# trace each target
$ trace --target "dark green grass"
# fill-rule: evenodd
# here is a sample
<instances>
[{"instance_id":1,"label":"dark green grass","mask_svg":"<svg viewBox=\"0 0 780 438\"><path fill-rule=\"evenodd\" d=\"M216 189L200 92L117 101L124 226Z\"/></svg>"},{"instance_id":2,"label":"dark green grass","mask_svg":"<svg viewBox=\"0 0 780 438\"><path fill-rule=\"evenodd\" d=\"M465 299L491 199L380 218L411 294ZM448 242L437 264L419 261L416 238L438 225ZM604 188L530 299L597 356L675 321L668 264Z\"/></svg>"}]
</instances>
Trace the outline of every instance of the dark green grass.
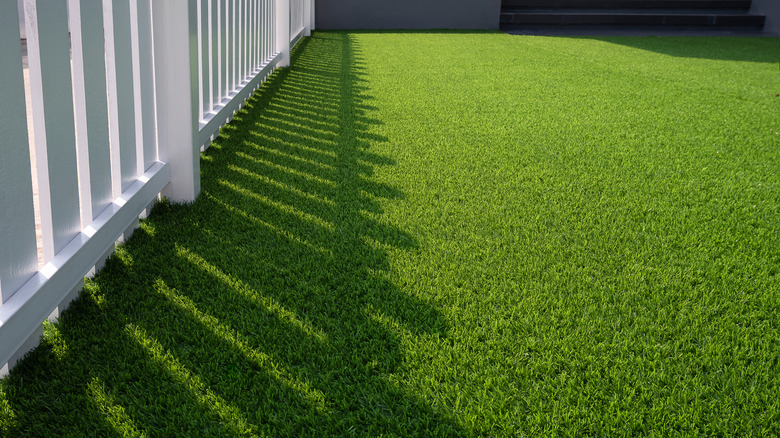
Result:
<instances>
[{"instance_id":1,"label":"dark green grass","mask_svg":"<svg viewBox=\"0 0 780 438\"><path fill-rule=\"evenodd\" d=\"M316 33L296 50L293 67L275 73L202 158L203 193L191 207L161 203L56 324L46 324L43 343L0 384L0 430L4 436L300 436L626 436L766 436L780 434L780 132L780 52L777 39L677 38L565 38L515 37L494 33Z\"/></svg>"}]
</instances>

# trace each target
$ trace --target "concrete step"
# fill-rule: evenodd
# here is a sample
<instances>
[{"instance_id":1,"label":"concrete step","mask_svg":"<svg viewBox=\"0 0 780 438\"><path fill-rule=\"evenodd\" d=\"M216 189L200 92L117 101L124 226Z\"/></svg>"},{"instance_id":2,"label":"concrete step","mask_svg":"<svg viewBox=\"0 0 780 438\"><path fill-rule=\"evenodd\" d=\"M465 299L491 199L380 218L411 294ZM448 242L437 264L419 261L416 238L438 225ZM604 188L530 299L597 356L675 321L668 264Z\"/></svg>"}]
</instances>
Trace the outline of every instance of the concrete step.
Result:
<instances>
[{"instance_id":1,"label":"concrete step","mask_svg":"<svg viewBox=\"0 0 780 438\"><path fill-rule=\"evenodd\" d=\"M746 11L750 9L751 0L503 0L502 9L677 9L718 10L729 9L733 10Z\"/></svg>"},{"instance_id":2,"label":"concrete step","mask_svg":"<svg viewBox=\"0 0 780 438\"><path fill-rule=\"evenodd\" d=\"M713 13L694 11L679 12L668 10L542 10L525 11L516 10L502 11L500 20L501 26L508 25L586 26L601 25L640 26L664 26L714 28L728 28L732 27L760 29L764 26L765 16L727 11L720 11Z\"/></svg>"}]
</instances>

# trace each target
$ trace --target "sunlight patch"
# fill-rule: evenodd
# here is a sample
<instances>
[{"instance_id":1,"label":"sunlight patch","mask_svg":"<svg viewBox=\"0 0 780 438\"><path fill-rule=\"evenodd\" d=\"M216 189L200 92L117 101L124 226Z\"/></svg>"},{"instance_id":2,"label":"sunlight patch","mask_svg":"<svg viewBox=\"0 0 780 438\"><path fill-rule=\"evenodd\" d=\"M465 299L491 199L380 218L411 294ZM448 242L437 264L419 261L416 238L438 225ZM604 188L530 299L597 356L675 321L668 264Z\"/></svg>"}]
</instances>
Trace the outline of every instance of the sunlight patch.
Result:
<instances>
[{"instance_id":1,"label":"sunlight patch","mask_svg":"<svg viewBox=\"0 0 780 438\"><path fill-rule=\"evenodd\" d=\"M311 214L296 208L288 204L277 201L251 191L225 180L220 179L218 182L222 185L235 191L236 192L252 198L270 206L278 208L278 209L296 216L303 220L313 223L331 231L335 231L335 226L330 222L320 217Z\"/></svg>"},{"instance_id":2,"label":"sunlight patch","mask_svg":"<svg viewBox=\"0 0 780 438\"><path fill-rule=\"evenodd\" d=\"M9 428L13 426L16 422L16 415L8 401L4 388L0 384L0 432L4 432L7 433Z\"/></svg>"},{"instance_id":3,"label":"sunlight patch","mask_svg":"<svg viewBox=\"0 0 780 438\"><path fill-rule=\"evenodd\" d=\"M225 343L239 351L248 359L264 370L269 376L279 381L293 393L298 393L309 403L322 412L325 408L324 403L325 395L320 391L312 387L306 382L296 378L283 364L273 360L271 356L250 346L241 334L232 328L222 323L215 317L200 311L194 302L166 285L162 280L158 279L155 284L155 290L163 295L174 305L190 315Z\"/></svg>"},{"instance_id":4,"label":"sunlight patch","mask_svg":"<svg viewBox=\"0 0 780 438\"><path fill-rule=\"evenodd\" d=\"M294 234L286 229L278 227L268 222L258 218L242 210L232 206L204 191L205 196L224 207L228 211L238 214L247 219L270 230L276 234L291 240L319 253L332 257L332 250L312 243Z\"/></svg>"},{"instance_id":5,"label":"sunlight patch","mask_svg":"<svg viewBox=\"0 0 780 438\"><path fill-rule=\"evenodd\" d=\"M234 171L254 179L257 179L282 189L287 190L303 197L331 206L335 206L335 202L329 199L317 196L310 193L268 177L268 176L255 173L245 168L233 165L228 165L227 168Z\"/></svg>"},{"instance_id":6,"label":"sunlight patch","mask_svg":"<svg viewBox=\"0 0 780 438\"><path fill-rule=\"evenodd\" d=\"M117 403L112 395L106 392L104 383L97 377L93 377L91 381L87 384L87 393L90 397L98 409L104 416L106 420L119 435L124 436L146 436L146 434L140 430L127 413L123 406Z\"/></svg>"},{"instance_id":7,"label":"sunlight patch","mask_svg":"<svg viewBox=\"0 0 780 438\"><path fill-rule=\"evenodd\" d=\"M309 179L331 187L336 187L336 183L334 181L320 177L311 173L305 172L275 163L271 161L266 160L251 156L245 153L238 151L236 155L254 162L260 164L279 170Z\"/></svg>"},{"instance_id":8,"label":"sunlight patch","mask_svg":"<svg viewBox=\"0 0 780 438\"><path fill-rule=\"evenodd\" d=\"M276 315L279 320L284 321L295 327L303 333L316 339L322 343L328 342L326 334L309 323L302 320L293 312L286 309L276 300L270 297L263 296L246 283L227 274L192 251L177 244L176 246L177 256L186 260L222 281L227 285L238 292L242 295Z\"/></svg>"},{"instance_id":9,"label":"sunlight patch","mask_svg":"<svg viewBox=\"0 0 780 438\"><path fill-rule=\"evenodd\" d=\"M202 382L198 376L192 373L156 340L149 337L145 330L130 323L125 329L125 333L148 353L151 359L166 370L174 381L187 390L197 399L202 406L217 415L221 420L223 425L235 436L250 434L257 428L247 421L242 412L220 397L215 394Z\"/></svg>"},{"instance_id":10,"label":"sunlight patch","mask_svg":"<svg viewBox=\"0 0 780 438\"><path fill-rule=\"evenodd\" d=\"M54 356L59 360L65 359L68 353L68 346L61 333L58 325L46 320L43 324L45 342L49 345Z\"/></svg>"},{"instance_id":11,"label":"sunlight patch","mask_svg":"<svg viewBox=\"0 0 780 438\"><path fill-rule=\"evenodd\" d=\"M320 167L329 171L334 172L337 170L334 166L319 161L303 158L297 155L282 152L277 149L268 147L261 145L253 144L252 146L256 149L287 159L293 160L311 165ZM300 146L292 143L282 142L278 139L274 139L292 147L298 147ZM332 158L337 158L329 154L322 154Z\"/></svg>"}]
</instances>

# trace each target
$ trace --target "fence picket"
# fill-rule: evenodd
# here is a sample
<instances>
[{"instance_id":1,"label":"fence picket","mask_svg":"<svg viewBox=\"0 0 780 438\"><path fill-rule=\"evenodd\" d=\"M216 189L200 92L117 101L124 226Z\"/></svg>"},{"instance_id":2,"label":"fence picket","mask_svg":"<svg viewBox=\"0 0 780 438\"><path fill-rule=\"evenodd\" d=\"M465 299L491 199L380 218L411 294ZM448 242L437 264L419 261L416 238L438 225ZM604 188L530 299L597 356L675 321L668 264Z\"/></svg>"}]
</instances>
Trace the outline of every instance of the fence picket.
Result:
<instances>
[{"instance_id":1,"label":"fence picket","mask_svg":"<svg viewBox=\"0 0 780 438\"><path fill-rule=\"evenodd\" d=\"M215 107L220 100L220 85L218 71L219 73L219 55L220 33L218 17L219 17L219 8L220 0L209 0L210 9L209 20L210 42L209 71L209 75L211 79L210 84L210 95L209 112L213 111Z\"/></svg>"},{"instance_id":2,"label":"fence picket","mask_svg":"<svg viewBox=\"0 0 780 438\"><path fill-rule=\"evenodd\" d=\"M229 23L228 16L229 9L228 4L230 0L219 0L220 4L219 12L220 11L219 23L220 25L220 60L218 64L220 67L220 99L215 103L220 104L224 98L225 99L229 92L229 80L228 55L229 51L228 36Z\"/></svg>"},{"instance_id":3,"label":"fence picket","mask_svg":"<svg viewBox=\"0 0 780 438\"><path fill-rule=\"evenodd\" d=\"M117 133L113 140L118 141L118 151L120 175L120 192L125 191L134 181L138 175L137 160L136 122L135 117L136 112L135 103L132 51L132 38L130 14L130 0L114 0L112 7L112 33L109 44L109 36L107 31L107 50L113 50L113 63L108 63L109 78L113 78L113 84L109 84L109 110L113 113L111 131Z\"/></svg>"},{"instance_id":4,"label":"fence picket","mask_svg":"<svg viewBox=\"0 0 780 438\"><path fill-rule=\"evenodd\" d=\"M0 142L2 142L3 156L0 162L0 235L2 240L0 244L0 307L38 270L30 156L28 140L21 51L17 1L0 2L0 51L3 55L3 60L0 64L0 103Z\"/></svg>"},{"instance_id":5,"label":"fence picket","mask_svg":"<svg viewBox=\"0 0 780 438\"><path fill-rule=\"evenodd\" d=\"M73 42L73 65L77 134L80 165L88 164L88 171L79 172L82 197L82 223L89 223L109 205L112 199L108 121L108 105L107 101L103 18L101 0L70 0L71 34Z\"/></svg>"},{"instance_id":6,"label":"fence picket","mask_svg":"<svg viewBox=\"0 0 780 438\"><path fill-rule=\"evenodd\" d=\"M208 14L204 9L208 6L206 0L197 0L197 10L198 30L197 34L198 52L199 78L199 88L200 88L198 105L199 111L199 118L201 121L204 117L204 114L208 113L207 104L209 76L208 67L209 63L207 62L208 58Z\"/></svg>"},{"instance_id":7,"label":"fence picket","mask_svg":"<svg viewBox=\"0 0 780 438\"><path fill-rule=\"evenodd\" d=\"M153 36L151 6L151 0L137 0L138 33L140 88L142 134L143 162L141 173L145 172L158 161L156 134L156 126L154 76L153 43Z\"/></svg>"},{"instance_id":8,"label":"fence picket","mask_svg":"<svg viewBox=\"0 0 780 438\"><path fill-rule=\"evenodd\" d=\"M43 241L44 263L50 260L81 230L81 222L78 190L75 127L71 78L70 48L68 30L67 6L65 2L51 2L43 0L25 0L25 11L32 106L33 112L37 169Z\"/></svg>"}]
</instances>

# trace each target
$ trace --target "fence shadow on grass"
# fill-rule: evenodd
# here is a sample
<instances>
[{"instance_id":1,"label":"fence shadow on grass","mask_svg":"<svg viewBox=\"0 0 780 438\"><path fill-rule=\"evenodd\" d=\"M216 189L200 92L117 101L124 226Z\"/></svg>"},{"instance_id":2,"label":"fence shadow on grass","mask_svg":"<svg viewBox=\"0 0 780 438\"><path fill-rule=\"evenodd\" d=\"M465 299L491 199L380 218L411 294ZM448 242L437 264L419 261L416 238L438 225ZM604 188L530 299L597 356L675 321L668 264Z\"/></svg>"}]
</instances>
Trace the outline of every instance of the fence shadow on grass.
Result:
<instances>
[{"instance_id":1,"label":"fence shadow on grass","mask_svg":"<svg viewBox=\"0 0 780 438\"><path fill-rule=\"evenodd\" d=\"M150 436L284 436L465 435L459 426L392 382L392 374L400 371L404 360L402 335L446 335L448 324L434 308L400 291L392 282L387 250L413 249L417 242L405 231L381 222L381 199L404 197L398 189L371 180L373 168L393 165L393 159L373 153L370 146L386 139L371 132L373 103L363 77L360 51L347 34L326 33L304 40L294 54L293 68L277 71L202 157L203 193L192 206L160 204L127 245L120 249L58 324L47 327L45 341L0 386L0 431L16 436L48 434L54 431L105 436L145 433Z\"/></svg>"}]
</instances>

